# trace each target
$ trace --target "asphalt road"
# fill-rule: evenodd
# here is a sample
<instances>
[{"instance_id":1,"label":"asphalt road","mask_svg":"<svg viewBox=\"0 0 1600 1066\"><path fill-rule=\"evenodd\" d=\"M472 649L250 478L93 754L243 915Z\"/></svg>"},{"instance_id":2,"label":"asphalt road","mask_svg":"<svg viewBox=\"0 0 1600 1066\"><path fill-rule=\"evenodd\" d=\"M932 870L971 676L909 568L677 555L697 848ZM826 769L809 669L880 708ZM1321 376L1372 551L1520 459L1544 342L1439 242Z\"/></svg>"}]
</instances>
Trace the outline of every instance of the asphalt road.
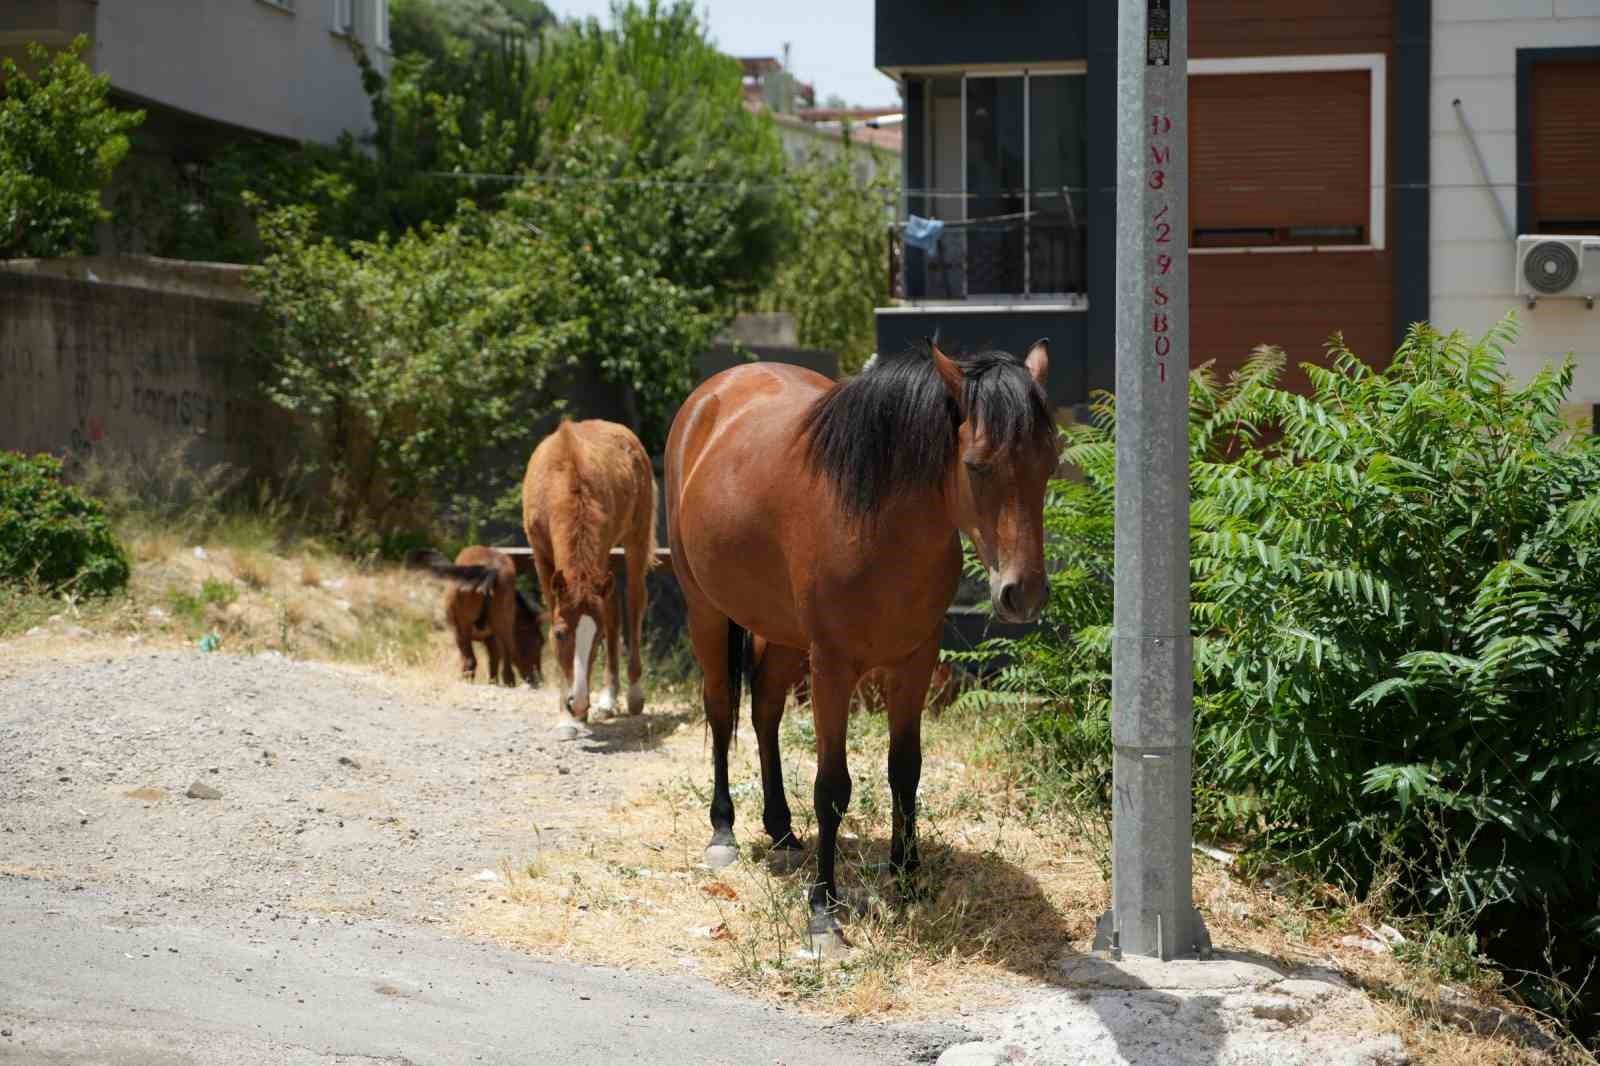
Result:
<instances>
[{"instance_id":1,"label":"asphalt road","mask_svg":"<svg viewBox=\"0 0 1600 1066\"><path fill-rule=\"evenodd\" d=\"M690 976L655 977L549 962L396 922L317 917L267 909L231 913L150 899L122 899L104 888L0 874L0 1063L140 1066L361 1064L556 1063L566 1066L623 1063L761 1064L859 1066L932 1061L943 1047L970 1037L948 1027L892 1028L829 1022L736 998Z\"/></svg>"}]
</instances>

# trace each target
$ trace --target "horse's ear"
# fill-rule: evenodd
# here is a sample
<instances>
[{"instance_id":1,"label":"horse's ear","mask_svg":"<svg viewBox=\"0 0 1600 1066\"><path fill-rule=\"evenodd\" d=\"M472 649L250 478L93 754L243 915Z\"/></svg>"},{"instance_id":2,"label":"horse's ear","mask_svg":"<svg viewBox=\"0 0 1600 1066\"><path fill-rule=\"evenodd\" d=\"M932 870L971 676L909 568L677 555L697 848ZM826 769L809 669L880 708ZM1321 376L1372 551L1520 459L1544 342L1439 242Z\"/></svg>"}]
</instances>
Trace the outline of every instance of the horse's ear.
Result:
<instances>
[{"instance_id":1,"label":"horse's ear","mask_svg":"<svg viewBox=\"0 0 1600 1066\"><path fill-rule=\"evenodd\" d=\"M933 361L945 388L965 417L965 376L959 366L942 352L935 341L930 339L928 343Z\"/></svg>"},{"instance_id":2,"label":"horse's ear","mask_svg":"<svg viewBox=\"0 0 1600 1066\"><path fill-rule=\"evenodd\" d=\"M1048 342L1047 338L1041 338L1031 346L1024 360L1025 365L1033 379L1042 389L1046 388L1046 383L1049 359L1048 354Z\"/></svg>"}]
</instances>

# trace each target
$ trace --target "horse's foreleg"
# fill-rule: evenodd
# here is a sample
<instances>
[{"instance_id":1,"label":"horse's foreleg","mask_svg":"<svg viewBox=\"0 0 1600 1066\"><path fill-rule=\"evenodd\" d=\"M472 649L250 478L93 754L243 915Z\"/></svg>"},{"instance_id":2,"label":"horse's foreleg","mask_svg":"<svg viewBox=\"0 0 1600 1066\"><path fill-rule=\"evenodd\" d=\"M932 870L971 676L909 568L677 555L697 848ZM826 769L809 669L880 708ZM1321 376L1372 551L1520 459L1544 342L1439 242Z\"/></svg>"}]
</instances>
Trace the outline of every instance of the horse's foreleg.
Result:
<instances>
[{"instance_id":1,"label":"horse's foreleg","mask_svg":"<svg viewBox=\"0 0 1600 1066\"><path fill-rule=\"evenodd\" d=\"M713 761L713 793L710 808L712 835L705 852L704 862L710 869L720 869L737 860L738 850L734 830L735 813L730 791L728 758L737 712L733 697L733 670L739 669L741 649L732 645L733 628L726 617L709 608L698 608L690 601L689 628L695 655L703 672L702 692L706 717L711 734Z\"/></svg>"},{"instance_id":2,"label":"horse's foreleg","mask_svg":"<svg viewBox=\"0 0 1600 1066\"><path fill-rule=\"evenodd\" d=\"M919 864L916 830L916 798L921 770L921 721L930 681L937 660L939 641L935 637L905 661L888 672L886 688L890 734L888 777L892 796L893 820L890 861L897 873L908 876ZM907 881L902 888L910 893Z\"/></svg>"},{"instance_id":3,"label":"horse's foreleg","mask_svg":"<svg viewBox=\"0 0 1600 1066\"><path fill-rule=\"evenodd\" d=\"M604 601L604 632L607 660L608 681L605 689L600 693L595 706L597 720L607 719L615 713L619 683L618 624L618 591L614 586Z\"/></svg>"},{"instance_id":4,"label":"horse's foreleg","mask_svg":"<svg viewBox=\"0 0 1600 1066\"><path fill-rule=\"evenodd\" d=\"M788 693L805 671L805 654L798 650L766 644L758 654L752 697L754 726L758 742L764 799L763 824L773 843L770 859L775 865L791 869L802 852L802 845L792 832L792 817L784 787L780 753L779 732Z\"/></svg>"},{"instance_id":5,"label":"horse's foreleg","mask_svg":"<svg viewBox=\"0 0 1600 1066\"><path fill-rule=\"evenodd\" d=\"M628 554L626 561L627 579L627 603L626 638L629 654L628 675L629 679L628 714L638 714L644 710L645 692L642 683L642 629L647 603L645 573L651 557L651 549L648 542L643 549Z\"/></svg>"},{"instance_id":6,"label":"horse's foreleg","mask_svg":"<svg viewBox=\"0 0 1600 1066\"><path fill-rule=\"evenodd\" d=\"M831 661L812 652L811 702L816 734L817 771L814 788L814 803L818 826L817 879L810 892L811 918L807 933L821 948L821 942L838 933L837 911L843 906L835 875L837 838L840 824L850 802L852 784L847 765L846 738L850 698L860 673L850 664Z\"/></svg>"}]
</instances>

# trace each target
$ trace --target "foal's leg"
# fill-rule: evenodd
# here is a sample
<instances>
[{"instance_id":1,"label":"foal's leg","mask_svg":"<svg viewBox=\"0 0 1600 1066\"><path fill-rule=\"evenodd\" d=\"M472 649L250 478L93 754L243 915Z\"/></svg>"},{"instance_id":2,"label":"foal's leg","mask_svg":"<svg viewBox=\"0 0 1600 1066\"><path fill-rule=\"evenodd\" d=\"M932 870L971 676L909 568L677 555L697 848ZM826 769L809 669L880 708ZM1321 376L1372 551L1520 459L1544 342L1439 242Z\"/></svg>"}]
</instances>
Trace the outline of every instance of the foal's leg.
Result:
<instances>
[{"instance_id":1,"label":"foal's leg","mask_svg":"<svg viewBox=\"0 0 1600 1066\"><path fill-rule=\"evenodd\" d=\"M897 873L908 876L919 864L916 834L916 797L921 771L920 729L930 679L937 660L940 641L934 637L908 659L887 672L886 689L890 734L888 776L893 802L893 822L890 861ZM909 892L909 881L902 886Z\"/></svg>"},{"instance_id":2,"label":"foal's leg","mask_svg":"<svg viewBox=\"0 0 1600 1066\"><path fill-rule=\"evenodd\" d=\"M500 675L502 659L501 648L495 637L491 634L483 640L488 658L488 681L491 686L496 683Z\"/></svg>"},{"instance_id":3,"label":"foal's leg","mask_svg":"<svg viewBox=\"0 0 1600 1066\"><path fill-rule=\"evenodd\" d=\"M596 720L603 720L612 717L615 713L619 683L618 628L618 591L614 585L605 599L603 611L604 632L607 660L608 681L605 689L600 693L595 706Z\"/></svg>"},{"instance_id":4,"label":"foal's leg","mask_svg":"<svg viewBox=\"0 0 1600 1066\"><path fill-rule=\"evenodd\" d=\"M838 932L839 924L835 915L843 903L834 877L838 829L850 802L852 784L847 765L846 738L850 697L860 674L853 664L824 657L812 651L811 701L816 735L817 767L813 799L819 830L817 858L817 883L811 887L808 933L815 945Z\"/></svg>"},{"instance_id":5,"label":"foal's leg","mask_svg":"<svg viewBox=\"0 0 1600 1066\"><path fill-rule=\"evenodd\" d=\"M470 682L475 680L476 662L476 657L470 632L464 628L456 627L456 642L460 658L460 670L462 679Z\"/></svg>"},{"instance_id":6,"label":"foal's leg","mask_svg":"<svg viewBox=\"0 0 1600 1066\"><path fill-rule=\"evenodd\" d=\"M707 867L718 870L737 860L738 850L734 830L735 812L729 787L728 755L738 709L733 700L730 667L739 668L740 649L731 645L729 620L709 606L696 606L691 599L688 622L694 652L703 672L703 699L707 722L711 732L713 760L713 794L710 810L712 836L703 856Z\"/></svg>"},{"instance_id":7,"label":"foal's leg","mask_svg":"<svg viewBox=\"0 0 1600 1066\"><path fill-rule=\"evenodd\" d=\"M805 652L766 643L758 653L752 696L754 726L758 742L764 799L763 814L764 827L774 844L768 862L785 869L794 869L804 847L793 833L791 813L784 788L779 741L779 730L789 692L805 671Z\"/></svg>"},{"instance_id":8,"label":"foal's leg","mask_svg":"<svg viewBox=\"0 0 1600 1066\"><path fill-rule=\"evenodd\" d=\"M653 537L641 546L628 551L626 557L627 597L626 640L629 654L628 673L629 680L628 701L628 713L637 715L644 710L645 692L642 683L642 628L647 606L647 592L645 575L653 556ZM650 519L653 525L654 514Z\"/></svg>"}]
</instances>

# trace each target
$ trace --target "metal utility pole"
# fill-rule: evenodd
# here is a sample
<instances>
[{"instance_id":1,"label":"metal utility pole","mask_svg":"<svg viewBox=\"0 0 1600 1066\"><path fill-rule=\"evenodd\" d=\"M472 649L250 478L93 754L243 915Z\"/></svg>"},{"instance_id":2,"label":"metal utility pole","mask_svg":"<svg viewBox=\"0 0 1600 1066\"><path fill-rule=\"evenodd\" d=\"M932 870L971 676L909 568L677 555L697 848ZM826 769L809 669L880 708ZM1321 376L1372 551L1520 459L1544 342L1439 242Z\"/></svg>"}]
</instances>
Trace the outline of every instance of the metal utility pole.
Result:
<instances>
[{"instance_id":1,"label":"metal utility pole","mask_svg":"<svg viewBox=\"0 0 1600 1066\"><path fill-rule=\"evenodd\" d=\"M1112 702L1114 757L1112 908L1101 919L1095 947L1164 959L1209 953L1209 937L1192 900L1192 771L1193 695L1189 600L1187 381L1189 358L1187 0L1119 0L1117 70L1117 184L1115 597Z\"/></svg>"}]
</instances>

